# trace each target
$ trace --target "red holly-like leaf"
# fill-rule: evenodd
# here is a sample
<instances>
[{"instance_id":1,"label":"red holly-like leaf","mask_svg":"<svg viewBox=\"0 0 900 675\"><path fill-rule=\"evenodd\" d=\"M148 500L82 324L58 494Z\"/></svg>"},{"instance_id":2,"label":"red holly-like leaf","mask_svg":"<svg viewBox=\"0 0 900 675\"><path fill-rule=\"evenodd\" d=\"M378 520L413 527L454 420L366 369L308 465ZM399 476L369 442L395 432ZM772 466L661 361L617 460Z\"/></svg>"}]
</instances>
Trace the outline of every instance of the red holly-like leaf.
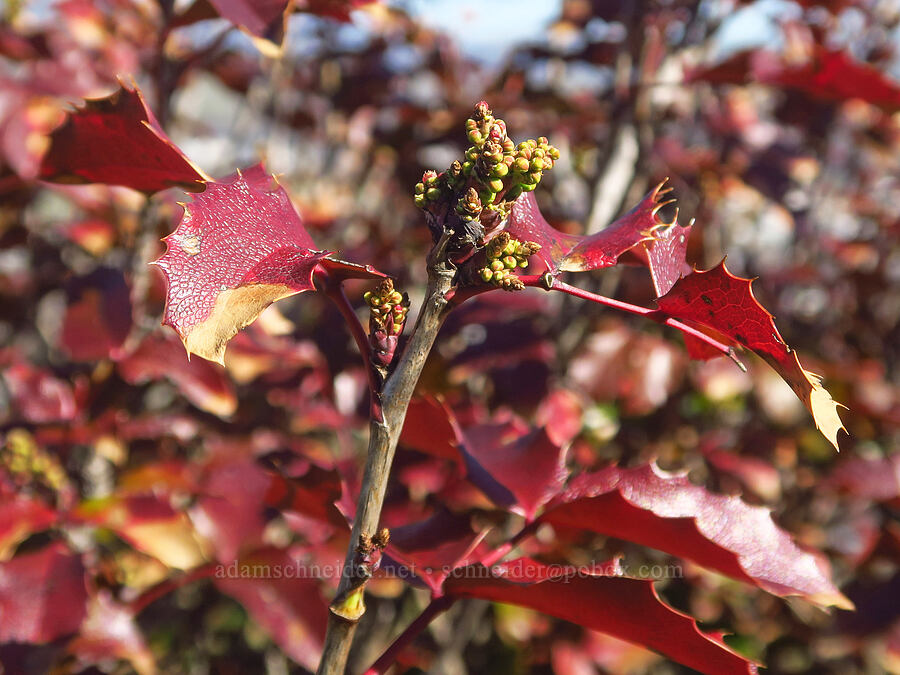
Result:
<instances>
[{"instance_id":1,"label":"red holly-like leaf","mask_svg":"<svg viewBox=\"0 0 900 675\"><path fill-rule=\"evenodd\" d=\"M631 469L612 467L576 478L564 492L548 506L538 522L578 528L631 541L667 552L728 576L750 583L779 596L800 595L814 603L852 609L852 603L837 590L831 581L828 563L819 556L799 549L787 533L775 525L767 508L745 504L739 497L714 494L690 483L685 476L662 471L654 463Z\"/></svg>"},{"instance_id":2,"label":"red holly-like leaf","mask_svg":"<svg viewBox=\"0 0 900 675\"><path fill-rule=\"evenodd\" d=\"M688 241L693 223L686 226L672 226L655 231L655 238L651 241L644 244L647 256L648 265L657 297L665 295L678 280L692 271L686 260Z\"/></svg>"},{"instance_id":3,"label":"red holly-like leaf","mask_svg":"<svg viewBox=\"0 0 900 675\"><path fill-rule=\"evenodd\" d=\"M167 251L155 264L164 272L168 286L164 323L174 327L189 352L223 364L226 343L242 328L255 320L266 307L276 300L313 289L313 273L318 269L338 277L375 278L385 276L371 268L329 259L327 252L316 250L285 190L257 165L228 182L209 182L205 191L184 207L184 215L175 232L166 237Z\"/></svg>"},{"instance_id":4,"label":"red holly-like leaf","mask_svg":"<svg viewBox=\"0 0 900 675\"><path fill-rule=\"evenodd\" d=\"M201 170L192 164L165 134L137 88L132 90L122 85L119 90L106 98L86 100L84 107L69 114L65 122L51 134L51 146L42 160L39 179L64 183L101 183L126 186L142 192L151 193L175 186L194 191L202 189L202 182L208 179Z\"/></svg>"},{"instance_id":5,"label":"red holly-like leaf","mask_svg":"<svg viewBox=\"0 0 900 675\"><path fill-rule=\"evenodd\" d=\"M0 504L0 561L8 560L12 555L17 545L31 534L45 529L54 524L57 519L56 512L45 505L42 501L19 495L8 497L3 495Z\"/></svg>"},{"instance_id":6,"label":"red holly-like leaf","mask_svg":"<svg viewBox=\"0 0 900 675\"><path fill-rule=\"evenodd\" d=\"M0 626L0 643L11 642L44 643L77 631L86 613L87 591L85 583L85 571L79 555L72 554L63 543L55 542L36 552L20 555L0 565Z\"/></svg>"},{"instance_id":7,"label":"red holly-like leaf","mask_svg":"<svg viewBox=\"0 0 900 675\"><path fill-rule=\"evenodd\" d=\"M466 464L469 479L497 504L523 516L529 521L533 519L537 511L560 491L568 476L565 464L566 449L553 442L544 429L533 430L523 435L511 424L491 424L465 429L460 450Z\"/></svg>"},{"instance_id":8,"label":"red holly-like leaf","mask_svg":"<svg viewBox=\"0 0 900 675\"><path fill-rule=\"evenodd\" d=\"M184 351L173 335L153 334L144 339L137 349L117 363L118 372L129 384L138 384L161 379L169 379L189 401L199 408L223 418L232 415L237 407L237 399L232 385L222 370L205 361L199 360L184 362Z\"/></svg>"},{"instance_id":9,"label":"red holly-like leaf","mask_svg":"<svg viewBox=\"0 0 900 675\"><path fill-rule=\"evenodd\" d=\"M314 671L321 653L328 613L327 606L319 591L319 582L304 559L294 554L299 552L271 548L261 550L236 561L216 572L215 583L222 592L233 597L243 605L256 622L266 630L285 653L301 665Z\"/></svg>"},{"instance_id":10,"label":"red holly-like leaf","mask_svg":"<svg viewBox=\"0 0 900 675\"><path fill-rule=\"evenodd\" d=\"M618 576L606 566L584 569L560 566L546 566L530 559L519 559L489 568L475 565L458 570L445 583L444 590L448 595L479 598L526 607L653 649L684 665L712 675L723 675L727 673L757 673L756 665L730 650L718 636L703 634L690 617L662 603L651 581Z\"/></svg>"},{"instance_id":11,"label":"red holly-like leaf","mask_svg":"<svg viewBox=\"0 0 900 675\"><path fill-rule=\"evenodd\" d=\"M156 665L152 654L134 620L133 612L130 608L115 601L107 591L100 591L89 600L87 616L81 626L79 633L67 646L66 650L76 658L80 665L87 666L107 662L112 658L127 660L139 675L149 675L156 672Z\"/></svg>"},{"instance_id":12,"label":"red holly-like leaf","mask_svg":"<svg viewBox=\"0 0 900 675\"><path fill-rule=\"evenodd\" d=\"M838 413L838 405L822 385L820 377L802 368L797 355L783 340L774 323L774 317L758 303L752 292L752 280L734 276L726 269L724 261L710 271L697 271L675 283L668 293L657 300L659 308L671 317L691 321L719 332L758 354L787 382L813 415L816 426L835 447L839 449L837 437L843 426Z\"/></svg>"},{"instance_id":13,"label":"red holly-like leaf","mask_svg":"<svg viewBox=\"0 0 900 675\"><path fill-rule=\"evenodd\" d=\"M663 199L672 188L664 188L664 181L648 194L630 211L599 232L592 235L582 236L563 233L553 228L542 215L533 193L526 193L514 202L506 229L514 239L539 243L542 248L535 256L543 262L553 275L563 271L579 272L613 266L621 255L638 244L655 239L657 230L677 224L677 217L670 223L663 223L658 216L659 209L673 201Z\"/></svg>"},{"instance_id":14,"label":"red holly-like leaf","mask_svg":"<svg viewBox=\"0 0 900 675\"><path fill-rule=\"evenodd\" d=\"M900 85L887 77L875 67L855 60L847 52L830 50L821 45L815 45L806 61L799 63L788 63L784 58L773 52L762 50L741 52L714 66L696 69L687 74L688 81L704 81L716 84L741 84L750 81L796 90L816 99L841 102L852 99L860 99L889 112L900 110Z\"/></svg>"}]
</instances>

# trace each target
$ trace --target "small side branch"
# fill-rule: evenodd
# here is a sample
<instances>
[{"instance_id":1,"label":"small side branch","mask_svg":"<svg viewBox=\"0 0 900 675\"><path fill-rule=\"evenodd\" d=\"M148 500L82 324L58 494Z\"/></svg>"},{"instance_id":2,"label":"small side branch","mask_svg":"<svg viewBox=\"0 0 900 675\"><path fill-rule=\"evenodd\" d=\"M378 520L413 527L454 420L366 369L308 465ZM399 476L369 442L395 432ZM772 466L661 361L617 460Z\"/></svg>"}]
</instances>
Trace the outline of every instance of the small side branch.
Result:
<instances>
[{"instance_id":1,"label":"small side branch","mask_svg":"<svg viewBox=\"0 0 900 675\"><path fill-rule=\"evenodd\" d=\"M642 307L600 295L572 286L547 275L537 277L521 277L522 281L526 286L558 291L583 299L645 317L658 323L675 328L703 342L733 360L742 371L746 372L746 368L738 358L734 348L721 342L697 329L667 315L661 311Z\"/></svg>"},{"instance_id":2,"label":"small side branch","mask_svg":"<svg viewBox=\"0 0 900 675\"><path fill-rule=\"evenodd\" d=\"M440 614L448 609L456 599L448 595L437 598L433 599L417 618L403 631L377 660L365 671L365 675L381 675L395 662L401 651L426 629L429 624Z\"/></svg>"}]
</instances>

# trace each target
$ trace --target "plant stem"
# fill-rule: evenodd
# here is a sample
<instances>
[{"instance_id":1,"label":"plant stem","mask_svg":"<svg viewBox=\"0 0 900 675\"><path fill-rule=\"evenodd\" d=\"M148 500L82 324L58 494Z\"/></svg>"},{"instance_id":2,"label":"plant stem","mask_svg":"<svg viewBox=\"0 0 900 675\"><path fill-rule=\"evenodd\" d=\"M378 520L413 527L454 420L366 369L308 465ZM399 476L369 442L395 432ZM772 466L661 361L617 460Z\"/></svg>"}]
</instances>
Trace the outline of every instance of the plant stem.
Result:
<instances>
[{"instance_id":1,"label":"plant stem","mask_svg":"<svg viewBox=\"0 0 900 675\"><path fill-rule=\"evenodd\" d=\"M375 662L365 671L364 675L381 675L395 662L399 653L425 629L437 615L445 611L457 600L451 596L443 596L438 598L434 598L418 617L414 619Z\"/></svg>"},{"instance_id":2,"label":"plant stem","mask_svg":"<svg viewBox=\"0 0 900 675\"><path fill-rule=\"evenodd\" d=\"M549 287L544 277L530 276L520 278L526 286L543 288L547 290L555 290L574 296L645 317L658 323L675 328L702 341L733 360L742 371L746 372L746 368L738 358L733 347L722 343L701 331L667 315L659 310L655 310L620 301L590 292L570 285L551 277L551 283Z\"/></svg>"},{"instance_id":3,"label":"plant stem","mask_svg":"<svg viewBox=\"0 0 900 675\"><path fill-rule=\"evenodd\" d=\"M428 284L423 305L409 341L396 367L385 383L382 392L383 421L371 419L368 453L346 558L337 593L331 607L324 648L318 671L318 675L343 675L358 620L364 611L363 606L355 616L341 616L343 605L351 593L362 590L366 579L357 574L357 550L361 532L371 537L377 532L382 505L387 485L391 465L410 399L443 320L447 303L445 295L451 287L455 269L446 259L446 235L434 247L428 258Z\"/></svg>"}]
</instances>

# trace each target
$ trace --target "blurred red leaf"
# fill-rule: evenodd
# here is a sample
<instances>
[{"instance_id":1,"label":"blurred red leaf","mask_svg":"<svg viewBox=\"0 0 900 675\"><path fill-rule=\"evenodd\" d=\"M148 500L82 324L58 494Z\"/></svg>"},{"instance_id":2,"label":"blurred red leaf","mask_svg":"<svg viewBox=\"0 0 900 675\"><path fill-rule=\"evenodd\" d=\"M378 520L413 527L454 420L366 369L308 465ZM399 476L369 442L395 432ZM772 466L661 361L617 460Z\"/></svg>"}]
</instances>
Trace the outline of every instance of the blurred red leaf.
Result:
<instances>
[{"instance_id":1,"label":"blurred red leaf","mask_svg":"<svg viewBox=\"0 0 900 675\"><path fill-rule=\"evenodd\" d=\"M569 444L581 432L584 405L583 400L571 390L565 389L556 389L548 394L541 403L535 415L535 422L546 430L547 434L554 443L561 446Z\"/></svg>"},{"instance_id":2,"label":"blurred red leaf","mask_svg":"<svg viewBox=\"0 0 900 675\"><path fill-rule=\"evenodd\" d=\"M413 398L408 408L400 438L400 445L437 457L448 459L458 463L461 458L456 447L459 442L457 431L452 419L452 413L442 401L429 396Z\"/></svg>"},{"instance_id":3,"label":"blurred red leaf","mask_svg":"<svg viewBox=\"0 0 900 675\"><path fill-rule=\"evenodd\" d=\"M446 510L440 510L434 515L420 522L391 528L391 536L382 567L405 579L410 572L421 578L433 592L438 593L444 581L453 570L467 564L473 564L481 559L472 555L486 534L487 530L477 533L472 530L468 516L454 514ZM396 568L392 565L392 559L407 569Z\"/></svg>"},{"instance_id":4,"label":"blurred red leaf","mask_svg":"<svg viewBox=\"0 0 900 675\"><path fill-rule=\"evenodd\" d=\"M671 188L664 188L664 182L660 184L649 193L630 211L596 234L584 236L563 233L551 227L541 213L533 193L526 193L514 202L506 229L512 237L522 241L531 241L540 244L542 248L535 256L543 262L553 275L563 271L586 271L615 265L620 255L642 242L649 241L656 237L656 232L667 225L671 228L677 222L677 218L670 224L659 221L658 210L674 200L662 201Z\"/></svg>"},{"instance_id":5,"label":"blurred red leaf","mask_svg":"<svg viewBox=\"0 0 900 675\"><path fill-rule=\"evenodd\" d=\"M268 473L269 483L264 502L287 514L297 514L308 517L340 527L346 527L346 520L340 513L336 505L343 493L343 488L338 471L325 469L304 460L298 460L279 473Z\"/></svg>"},{"instance_id":6,"label":"blurred red leaf","mask_svg":"<svg viewBox=\"0 0 900 675\"><path fill-rule=\"evenodd\" d=\"M770 51L762 50L740 52L721 63L708 67L695 69L687 74L688 81L703 81L715 84L742 84L746 82L756 82L800 91L816 99L841 102L852 99L860 99L889 112L900 110L900 85L873 66L857 61L844 51L831 50L817 44L813 48L809 58L798 64L788 63L784 57Z\"/></svg>"},{"instance_id":7,"label":"blurred red leaf","mask_svg":"<svg viewBox=\"0 0 900 675\"><path fill-rule=\"evenodd\" d=\"M56 512L48 507L44 502L21 495L0 497L0 561L8 560L12 555L17 545L31 534L44 530L56 522L57 518Z\"/></svg>"},{"instance_id":8,"label":"blurred red leaf","mask_svg":"<svg viewBox=\"0 0 900 675\"><path fill-rule=\"evenodd\" d=\"M219 15L254 36L271 40L276 43L280 43L283 36L285 14L290 3L286 0L208 0Z\"/></svg>"},{"instance_id":9,"label":"blurred red leaf","mask_svg":"<svg viewBox=\"0 0 900 675\"><path fill-rule=\"evenodd\" d=\"M675 283L668 293L657 300L660 309L671 317L695 322L720 332L757 353L789 384L813 415L816 426L835 447L839 449L837 438L843 427L838 412L838 406L824 387L819 376L803 369L796 353L783 340L774 323L774 318L754 297L750 280L734 276L726 269L724 261L711 270L695 272Z\"/></svg>"},{"instance_id":10,"label":"blurred red leaf","mask_svg":"<svg viewBox=\"0 0 900 675\"><path fill-rule=\"evenodd\" d=\"M65 122L51 134L51 144L42 161L39 177L44 180L66 183L102 183L125 186L144 192L151 193L178 185L187 190L201 190L205 175L187 159L165 134L137 88L131 90L124 86L106 98L85 100L84 107L69 114Z\"/></svg>"},{"instance_id":11,"label":"blurred red leaf","mask_svg":"<svg viewBox=\"0 0 900 675\"><path fill-rule=\"evenodd\" d=\"M115 356L118 349L128 336L131 326L132 312L129 289L122 274L113 269L98 269L89 276L79 280L69 289L71 298L63 319L60 347L73 361L95 361Z\"/></svg>"},{"instance_id":12,"label":"blurred red leaf","mask_svg":"<svg viewBox=\"0 0 900 675\"><path fill-rule=\"evenodd\" d=\"M378 0L297 0L290 2L286 0L199 0L175 22L177 26L218 15L229 21L249 34L260 51L269 56L277 55L281 47L288 17L294 11L304 12L348 22L352 10L377 1Z\"/></svg>"},{"instance_id":13,"label":"blurred red leaf","mask_svg":"<svg viewBox=\"0 0 900 675\"><path fill-rule=\"evenodd\" d=\"M255 552L217 571L215 582L219 589L239 601L258 624L264 628L285 653L301 665L309 669L316 669L321 652L328 613L327 604L320 594L317 574L312 574L303 560L293 557L289 551L269 548Z\"/></svg>"},{"instance_id":14,"label":"blurred red leaf","mask_svg":"<svg viewBox=\"0 0 900 675\"><path fill-rule=\"evenodd\" d=\"M221 562L231 562L243 552L262 546L263 529L266 521L263 514L265 493L270 481L263 469L250 459L218 463L214 462L207 468L208 474L200 487L197 501L190 511L192 519L201 535L212 544L216 552L216 559Z\"/></svg>"},{"instance_id":15,"label":"blurred red leaf","mask_svg":"<svg viewBox=\"0 0 900 675\"><path fill-rule=\"evenodd\" d=\"M526 607L656 650L682 664L711 675L722 675L726 673L756 673L756 665L730 650L719 637L702 633L692 618L661 603L652 581L616 576L615 571L602 567L597 570L545 565L529 559L519 559L488 568L477 564L457 571L445 582L444 589L448 595L479 598Z\"/></svg>"},{"instance_id":16,"label":"blurred red leaf","mask_svg":"<svg viewBox=\"0 0 900 675\"><path fill-rule=\"evenodd\" d=\"M875 459L854 457L839 464L832 472L826 482L830 487L864 499L889 502L900 497L900 451L886 457Z\"/></svg>"},{"instance_id":17,"label":"blurred red leaf","mask_svg":"<svg viewBox=\"0 0 900 675\"><path fill-rule=\"evenodd\" d=\"M78 408L73 390L68 383L53 376L47 371L35 367L23 360L3 369L2 377L10 393L13 410L22 420L39 424L57 421L69 421L75 418Z\"/></svg>"},{"instance_id":18,"label":"blurred red leaf","mask_svg":"<svg viewBox=\"0 0 900 675\"><path fill-rule=\"evenodd\" d=\"M654 463L631 469L609 467L598 472L577 477L563 493L549 505L538 521L583 529L631 541L670 553L731 577L750 583L778 596L799 595L819 605L852 609L852 605L831 582L829 565L821 556L803 551L794 544L789 534L776 526L768 509L746 504L739 497L714 494L689 482L686 476L663 472Z\"/></svg>"},{"instance_id":19,"label":"blurred red leaf","mask_svg":"<svg viewBox=\"0 0 900 675\"><path fill-rule=\"evenodd\" d=\"M237 407L237 399L232 385L223 371L204 360L187 361L184 357L184 350L170 334L151 334L135 350L117 363L118 372L129 384L140 384L161 379L169 379L191 403L201 409L221 417L228 417L234 413Z\"/></svg>"},{"instance_id":20,"label":"blurred red leaf","mask_svg":"<svg viewBox=\"0 0 900 675\"><path fill-rule=\"evenodd\" d=\"M463 442L459 449L465 460L469 480L479 487L496 504L525 517L529 521L533 519L537 511L560 491L568 476L565 464L565 449L551 440L545 429L537 429L523 435L508 424L491 424L467 428L463 434ZM512 431L513 439L508 438Z\"/></svg>"},{"instance_id":21,"label":"blurred red leaf","mask_svg":"<svg viewBox=\"0 0 900 675\"><path fill-rule=\"evenodd\" d=\"M153 656L134 620L133 612L130 608L115 601L107 591L102 591L91 597L88 606L88 613L77 636L67 645L67 652L75 656L77 661L84 666L107 662L112 658L127 660L138 674L147 675L157 672Z\"/></svg>"},{"instance_id":22,"label":"blurred red leaf","mask_svg":"<svg viewBox=\"0 0 900 675\"><path fill-rule=\"evenodd\" d=\"M175 232L166 237L167 252L154 263L165 273L168 287L164 323L174 328L184 342L188 352L223 364L226 343L241 329L256 319L266 307L276 300L313 289L313 272L317 269L327 270L336 277L374 278L384 276L371 268L326 259L327 252L317 250L294 208L286 191L257 164L228 182L208 182L205 191L184 207L184 215Z\"/></svg>"},{"instance_id":23,"label":"blurred red leaf","mask_svg":"<svg viewBox=\"0 0 900 675\"><path fill-rule=\"evenodd\" d=\"M87 592L84 576L85 572L80 556L71 553L65 545L55 541L39 551L20 555L5 563L0 563L0 618L0 643L12 642L44 643L78 630L86 614Z\"/></svg>"},{"instance_id":24,"label":"blurred red leaf","mask_svg":"<svg viewBox=\"0 0 900 675\"><path fill-rule=\"evenodd\" d=\"M168 502L152 495L133 495L125 497L115 496L83 502L71 514L72 522L86 522L108 528L136 548L156 558L169 567L180 569L190 569L204 562L206 558L203 544L193 526L184 513L174 510Z\"/></svg>"}]
</instances>

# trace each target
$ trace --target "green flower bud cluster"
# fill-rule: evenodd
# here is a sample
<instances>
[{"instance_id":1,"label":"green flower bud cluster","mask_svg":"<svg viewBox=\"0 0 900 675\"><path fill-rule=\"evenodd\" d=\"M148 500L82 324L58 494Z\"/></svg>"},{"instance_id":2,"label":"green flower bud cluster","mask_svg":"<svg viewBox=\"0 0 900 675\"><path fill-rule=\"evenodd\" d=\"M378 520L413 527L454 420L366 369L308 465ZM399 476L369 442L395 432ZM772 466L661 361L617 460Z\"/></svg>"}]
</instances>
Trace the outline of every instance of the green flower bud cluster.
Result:
<instances>
[{"instance_id":1,"label":"green flower bud cluster","mask_svg":"<svg viewBox=\"0 0 900 675\"><path fill-rule=\"evenodd\" d=\"M432 202L440 198L441 194L441 190L439 184L439 178L438 173L432 170L424 171L422 181L416 184L414 200L417 207L424 208L430 200Z\"/></svg>"},{"instance_id":2,"label":"green flower bud cluster","mask_svg":"<svg viewBox=\"0 0 900 675\"><path fill-rule=\"evenodd\" d=\"M471 186L459 200L456 207L456 211L464 221L471 221L479 218L483 208L481 200L477 191Z\"/></svg>"},{"instance_id":3,"label":"green flower bud cluster","mask_svg":"<svg viewBox=\"0 0 900 675\"><path fill-rule=\"evenodd\" d=\"M534 190L541 179L544 171L552 168L560 153L544 136L517 144L507 136L506 122L494 117L487 103L481 100L475 107L473 114L466 121L467 138L472 144L466 151L464 161L456 161L444 172L427 171L415 188L415 204L424 209L444 195L453 195L458 198L456 211L465 220L471 221L480 216L484 210L498 211L505 216L511 202L523 193ZM468 188L474 188L481 208L476 210L468 192L460 196Z\"/></svg>"},{"instance_id":4,"label":"green flower bud cluster","mask_svg":"<svg viewBox=\"0 0 900 675\"><path fill-rule=\"evenodd\" d=\"M483 281L508 290L522 290L525 286L514 272L518 269L523 269L528 267L530 256L536 253L541 249L540 245L534 242L521 242L511 238L507 231L502 231L485 245L486 266L477 271Z\"/></svg>"},{"instance_id":5,"label":"green flower bud cluster","mask_svg":"<svg viewBox=\"0 0 900 675\"><path fill-rule=\"evenodd\" d=\"M384 279L374 292L366 292L363 297L370 307L370 327L373 331L382 329L388 335L398 335L402 332L406 319L409 307L409 299L407 295L395 290L391 279Z\"/></svg>"}]
</instances>

